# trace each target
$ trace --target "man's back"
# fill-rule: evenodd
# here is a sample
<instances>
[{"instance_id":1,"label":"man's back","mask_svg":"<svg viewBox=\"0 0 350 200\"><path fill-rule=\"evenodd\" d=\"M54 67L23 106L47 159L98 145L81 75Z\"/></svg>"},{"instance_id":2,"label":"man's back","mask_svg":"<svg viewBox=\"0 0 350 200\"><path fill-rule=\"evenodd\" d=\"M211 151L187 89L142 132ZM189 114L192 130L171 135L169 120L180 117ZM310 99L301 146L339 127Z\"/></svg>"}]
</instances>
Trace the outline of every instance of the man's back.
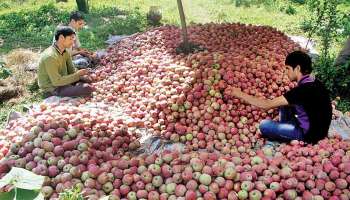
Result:
<instances>
[{"instance_id":1,"label":"man's back","mask_svg":"<svg viewBox=\"0 0 350 200\"><path fill-rule=\"evenodd\" d=\"M327 136L329 127L331 121L332 115L332 109L331 102L328 91L325 87L320 81L316 79L315 81L306 83L294 88L288 92L284 95L290 104L302 106L306 113L309 119L310 127L305 136L305 141L309 143L316 143Z\"/></svg>"}]
</instances>

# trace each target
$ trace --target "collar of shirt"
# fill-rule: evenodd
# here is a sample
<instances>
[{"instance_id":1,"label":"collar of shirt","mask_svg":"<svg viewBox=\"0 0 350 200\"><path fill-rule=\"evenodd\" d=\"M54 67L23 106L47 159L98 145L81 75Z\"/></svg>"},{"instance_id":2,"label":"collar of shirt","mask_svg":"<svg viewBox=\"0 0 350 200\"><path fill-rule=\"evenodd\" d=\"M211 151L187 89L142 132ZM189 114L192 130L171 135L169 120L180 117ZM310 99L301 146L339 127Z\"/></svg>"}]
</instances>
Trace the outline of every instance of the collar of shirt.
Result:
<instances>
[{"instance_id":1,"label":"collar of shirt","mask_svg":"<svg viewBox=\"0 0 350 200\"><path fill-rule=\"evenodd\" d=\"M62 53L56 44L56 41L53 45L53 46L58 52L59 53L61 54L59 55L63 55L66 51L66 49L62 50L64 51Z\"/></svg>"},{"instance_id":2,"label":"collar of shirt","mask_svg":"<svg viewBox=\"0 0 350 200\"><path fill-rule=\"evenodd\" d=\"M316 79L315 78L309 75L306 75L302 76L302 78L298 81L298 85L304 84L305 83L312 82Z\"/></svg>"}]
</instances>

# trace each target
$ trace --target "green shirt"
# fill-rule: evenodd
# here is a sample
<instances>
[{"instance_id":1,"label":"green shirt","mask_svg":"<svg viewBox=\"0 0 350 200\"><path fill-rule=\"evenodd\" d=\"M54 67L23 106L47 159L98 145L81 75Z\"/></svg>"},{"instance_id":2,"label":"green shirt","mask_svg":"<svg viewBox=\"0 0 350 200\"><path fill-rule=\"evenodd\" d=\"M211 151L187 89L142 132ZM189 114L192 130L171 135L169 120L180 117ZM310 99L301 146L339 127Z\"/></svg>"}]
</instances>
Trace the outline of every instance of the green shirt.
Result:
<instances>
[{"instance_id":1,"label":"green shirt","mask_svg":"<svg viewBox=\"0 0 350 200\"><path fill-rule=\"evenodd\" d=\"M43 52L40 59L39 63L38 76L38 84L41 89L46 92L51 92L58 87L68 85L78 81L81 77L77 74L72 62L71 55L65 50L61 53L58 48L54 45L52 45Z\"/></svg>"}]
</instances>

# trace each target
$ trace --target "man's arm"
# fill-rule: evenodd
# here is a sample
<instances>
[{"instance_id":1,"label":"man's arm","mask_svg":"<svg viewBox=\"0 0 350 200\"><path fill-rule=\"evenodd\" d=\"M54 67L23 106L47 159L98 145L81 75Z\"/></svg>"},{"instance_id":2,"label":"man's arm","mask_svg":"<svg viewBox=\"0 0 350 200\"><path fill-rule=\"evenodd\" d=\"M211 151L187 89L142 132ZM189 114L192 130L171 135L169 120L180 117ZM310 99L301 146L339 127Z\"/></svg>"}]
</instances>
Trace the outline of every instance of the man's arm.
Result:
<instances>
[{"instance_id":1,"label":"man's arm","mask_svg":"<svg viewBox=\"0 0 350 200\"><path fill-rule=\"evenodd\" d=\"M73 49L71 52L71 56L74 56L80 54L80 51L76 49Z\"/></svg>"},{"instance_id":2,"label":"man's arm","mask_svg":"<svg viewBox=\"0 0 350 200\"><path fill-rule=\"evenodd\" d=\"M66 76L62 76L58 71L59 67L57 62L51 60L47 60L44 64L45 69L51 81L52 85L56 87L61 86L68 85L77 81L80 79L80 74L76 73L71 74Z\"/></svg>"},{"instance_id":3,"label":"man's arm","mask_svg":"<svg viewBox=\"0 0 350 200\"><path fill-rule=\"evenodd\" d=\"M258 98L247 94L241 91L240 89L236 88L232 88L230 94L250 104L255 106L266 110L282 106L288 105L288 102L284 96L277 97L271 100Z\"/></svg>"},{"instance_id":4,"label":"man's arm","mask_svg":"<svg viewBox=\"0 0 350 200\"><path fill-rule=\"evenodd\" d=\"M71 54L72 56L79 55L79 54L83 56L88 57L92 55L94 53L92 52L91 52L88 50L80 48L77 48L73 49Z\"/></svg>"},{"instance_id":5,"label":"man's arm","mask_svg":"<svg viewBox=\"0 0 350 200\"><path fill-rule=\"evenodd\" d=\"M76 69L73 64L72 60L72 56L68 53L66 54L67 58L67 68L68 74L74 74L76 71Z\"/></svg>"}]
</instances>

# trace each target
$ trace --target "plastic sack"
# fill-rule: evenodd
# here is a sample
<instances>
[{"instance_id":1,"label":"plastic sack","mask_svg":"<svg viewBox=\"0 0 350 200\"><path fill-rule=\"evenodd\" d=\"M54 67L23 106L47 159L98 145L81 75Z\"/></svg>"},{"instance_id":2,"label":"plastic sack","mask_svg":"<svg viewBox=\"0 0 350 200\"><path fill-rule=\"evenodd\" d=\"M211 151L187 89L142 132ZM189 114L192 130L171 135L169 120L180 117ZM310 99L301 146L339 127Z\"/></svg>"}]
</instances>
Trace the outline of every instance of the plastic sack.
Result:
<instances>
[{"instance_id":1,"label":"plastic sack","mask_svg":"<svg viewBox=\"0 0 350 200\"><path fill-rule=\"evenodd\" d=\"M350 116L345 115L341 113L340 113L338 118L332 120L330 126L328 134L328 136L332 136L337 135L341 136L341 138L345 140L350 139Z\"/></svg>"},{"instance_id":2,"label":"plastic sack","mask_svg":"<svg viewBox=\"0 0 350 200\"><path fill-rule=\"evenodd\" d=\"M105 43L109 44L107 45L112 45L117 43L126 38L130 36L124 35L109 35L108 40L105 41Z\"/></svg>"},{"instance_id":3,"label":"plastic sack","mask_svg":"<svg viewBox=\"0 0 350 200\"><path fill-rule=\"evenodd\" d=\"M141 136L140 141L141 147L136 150L133 153L137 155L140 154L149 154L147 155L156 154L160 154L165 150L170 151L174 151L183 152L185 148L185 144L178 142L173 142L169 141L157 136L154 136L145 129L143 129L142 138Z\"/></svg>"},{"instance_id":4,"label":"plastic sack","mask_svg":"<svg viewBox=\"0 0 350 200\"><path fill-rule=\"evenodd\" d=\"M315 48L316 44L315 41L309 39L302 36L289 36L291 40L297 43L303 48L307 49L308 51L309 56L314 59L318 57L319 55L319 54Z\"/></svg>"},{"instance_id":5,"label":"plastic sack","mask_svg":"<svg viewBox=\"0 0 350 200\"><path fill-rule=\"evenodd\" d=\"M80 57L76 59L72 59L74 60L72 61L75 67L79 69L85 69L89 67L91 63L90 59L86 57Z\"/></svg>"}]
</instances>

